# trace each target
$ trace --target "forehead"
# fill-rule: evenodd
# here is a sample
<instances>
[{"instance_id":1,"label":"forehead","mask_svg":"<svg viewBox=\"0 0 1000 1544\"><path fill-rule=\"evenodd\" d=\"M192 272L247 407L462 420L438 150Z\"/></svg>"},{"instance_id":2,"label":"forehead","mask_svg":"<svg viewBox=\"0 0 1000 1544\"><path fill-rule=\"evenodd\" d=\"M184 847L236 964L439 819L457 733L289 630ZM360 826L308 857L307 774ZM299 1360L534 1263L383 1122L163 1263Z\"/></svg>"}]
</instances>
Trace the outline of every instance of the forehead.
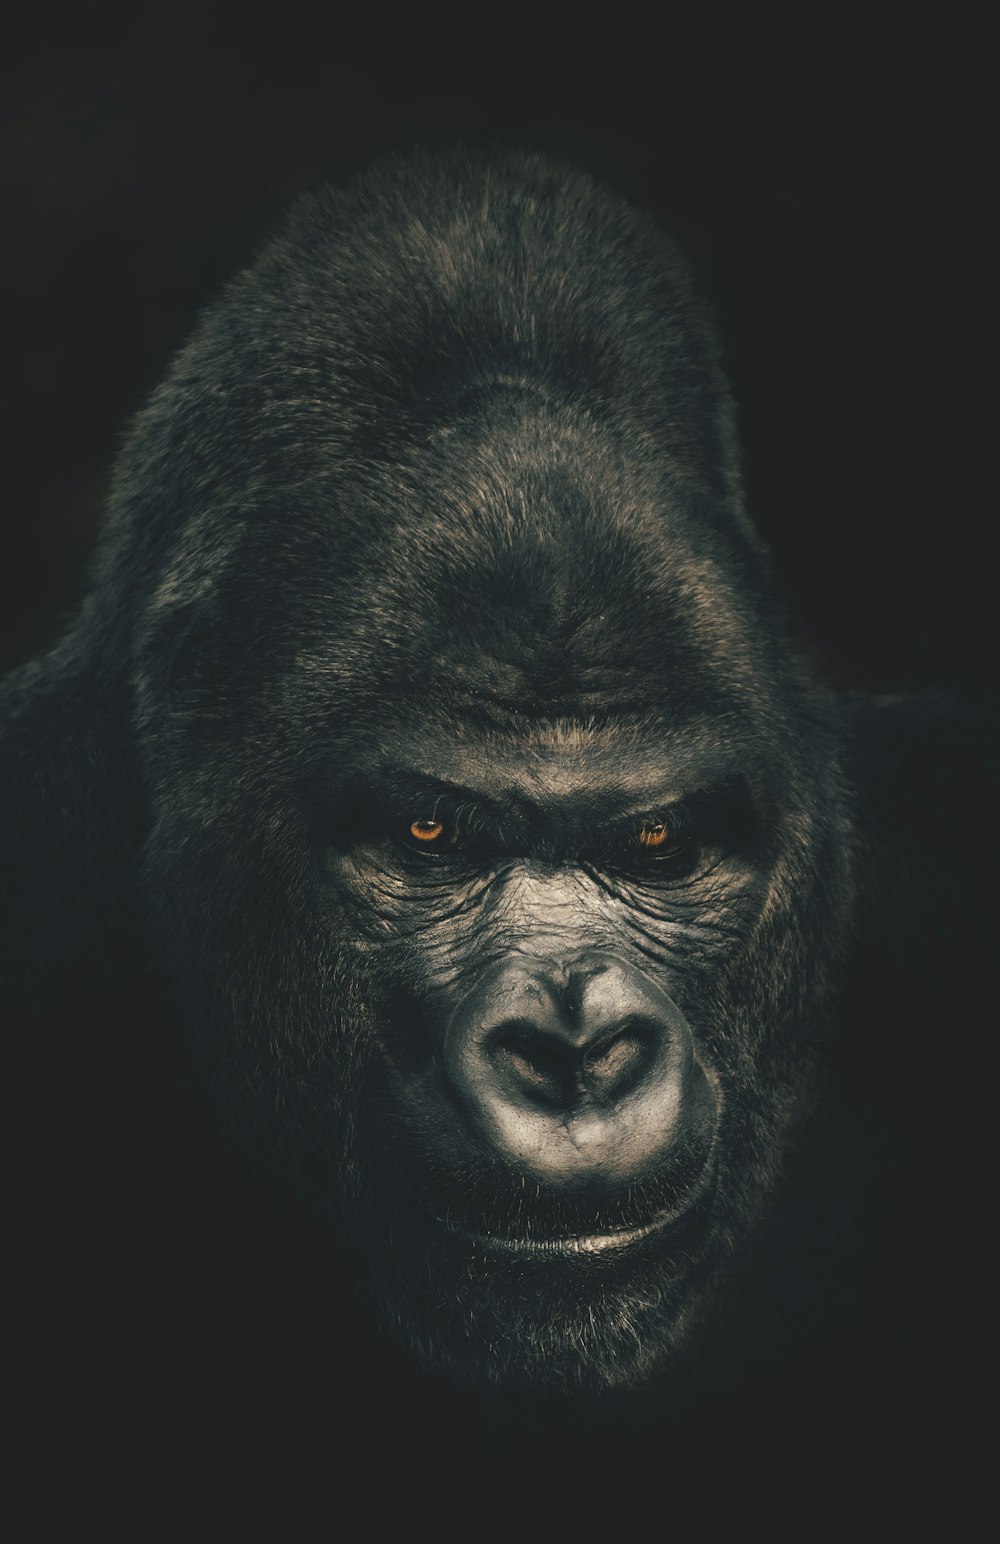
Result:
<instances>
[{"instance_id":1,"label":"forehead","mask_svg":"<svg viewBox=\"0 0 1000 1544\"><path fill-rule=\"evenodd\" d=\"M570 541L541 550L525 542L490 554L488 565L447 568L411 575L409 592L380 583L378 601L350 630L319 641L318 662L327 658L346 708L408 716L415 703L426 720L438 706L455 722L502 724L505 737L540 756L565 758L585 751L594 758L619 735L632 736L631 719L685 722L698 713L721 718L760 693L769 673L754 667L766 639L733 596L725 575L711 559L698 559L678 541L656 571L624 557L621 547L596 553L586 575L575 569ZM575 726L556 732L553 721Z\"/></svg>"},{"instance_id":2,"label":"forehead","mask_svg":"<svg viewBox=\"0 0 1000 1544\"><path fill-rule=\"evenodd\" d=\"M354 563L345 565L339 543L332 544L327 558L301 575L307 597L318 584L337 596L335 650L339 647L360 694L377 676L379 693L392 699L424 689L428 694L452 691L538 716L641 711L661 703L684 712L686 695L697 688L703 702L728 680L733 683L754 644L757 618L749 616L745 588L733 584L735 556L721 511L703 507L696 489L676 485L638 449L630 455L600 427L568 412L517 403L478 417L459 419L364 483L345 491L344 508L354 508L361 536Z\"/></svg>"}]
</instances>

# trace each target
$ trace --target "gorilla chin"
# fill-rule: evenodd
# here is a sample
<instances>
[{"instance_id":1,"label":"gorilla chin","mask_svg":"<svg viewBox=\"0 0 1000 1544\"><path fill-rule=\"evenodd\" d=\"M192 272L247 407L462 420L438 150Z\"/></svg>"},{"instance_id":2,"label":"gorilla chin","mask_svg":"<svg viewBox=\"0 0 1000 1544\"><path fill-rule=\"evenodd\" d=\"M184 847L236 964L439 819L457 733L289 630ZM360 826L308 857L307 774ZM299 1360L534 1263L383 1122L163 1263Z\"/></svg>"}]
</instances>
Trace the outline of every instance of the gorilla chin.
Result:
<instances>
[{"instance_id":1,"label":"gorilla chin","mask_svg":"<svg viewBox=\"0 0 1000 1544\"><path fill-rule=\"evenodd\" d=\"M426 1367L465 1385L552 1394L591 1393L637 1387L661 1369L675 1346L685 1341L689 1318L713 1275L712 1178L709 1172L679 1209L665 1210L632 1227L611 1228L599 1214L589 1224L600 1232L531 1232L532 1214L523 1216L521 1233L475 1232L414 1205L407 1213L395 1213L388 1230L391 1251L374 1234L363 1240L379 1281L382 1312L397 1336ZM405 1254L406 1270L399 1270L399 1250Z\"/></svg>"}]
</instances>

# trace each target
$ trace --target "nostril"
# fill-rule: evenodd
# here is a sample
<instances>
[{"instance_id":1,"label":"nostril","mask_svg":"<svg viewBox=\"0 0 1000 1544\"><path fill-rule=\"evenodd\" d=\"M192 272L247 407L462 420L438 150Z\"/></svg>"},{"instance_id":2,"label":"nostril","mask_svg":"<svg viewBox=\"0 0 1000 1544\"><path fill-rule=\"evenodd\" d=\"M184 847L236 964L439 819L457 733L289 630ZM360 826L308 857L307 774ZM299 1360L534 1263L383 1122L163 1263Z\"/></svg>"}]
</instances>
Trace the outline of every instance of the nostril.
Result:
<instances>
[{"instance_id":1,"label":"nostril","mask_svg":"<svg viewBox=\"0 0 1000 1544\"><path fill-rule=\"evenodd\" d=\"M495 1067L519 1090L547 1102L564 1104L571 1099L575 1088L578 1056L570 1045L540 1033L536 1026L524 1023L506 1026L493 1040L492 1057Z\"/></svg>"},{"instance_id":2,"label":"nostril","mask_svg":"<svg viewBox=\"0 0 1000 1544\"><path fill-rule=\"evenodd\" d=\"M584 1057L583 1063L586 1073L599 1072L604 1076L615 1068L620 1067L635 1054L636 1048L635 1043L624 1032L607 1037L602 1043L588 1050Z\"/></svg>"},{"instance_id":3,"label":"nostril","mask_svg":"<svg viewBox=\"0 0 1000 1544\"><path fill-rule=\"evenodd\" d=\"M656 1057L658 1041L655 1029L638 1021L630 1021L606 1034L588 1048L583 1059L583 1074L587 1090L600 1097L620 1099L629 1094L641 1080Z\"/></svg>"}]
</instances>

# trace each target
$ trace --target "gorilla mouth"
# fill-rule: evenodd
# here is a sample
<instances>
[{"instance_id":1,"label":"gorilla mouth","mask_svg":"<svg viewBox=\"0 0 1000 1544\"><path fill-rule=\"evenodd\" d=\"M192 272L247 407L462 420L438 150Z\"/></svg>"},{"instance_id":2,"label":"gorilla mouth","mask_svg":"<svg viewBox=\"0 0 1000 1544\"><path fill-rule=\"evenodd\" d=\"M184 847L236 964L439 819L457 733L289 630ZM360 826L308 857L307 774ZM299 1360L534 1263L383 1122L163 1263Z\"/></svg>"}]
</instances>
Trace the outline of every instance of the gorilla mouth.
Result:
<instances>
[{"instance_id":1,"label":"gorilla mouth","mask_svg":"<svg viewBox=\"0 0 1000 1544\"><path fill-rule=\"evenodd\" d=\"M674 1209L658 1213L646 1222L635 1226L615 1228L605 1232L594 1232L560 1236L530 1235L515 1236L477 1233L461 1230L436 1219L448 1232L466 1244L492 1252L510 1255L535 1255L548 1257L595 1254L624 1249L663 1230L682 1214Z\"/></svg>"},{"instance_id":2,"label":"gorilla mouth","mask_svg":"<svg viewBox=\"0 0 1000 1544\"><path fill-rule=\"evenodd\" d=\"M674 1239L683 1232L686 1243L705 1219L715 1186L714 1145L698 1173L691 1178L682 1193L665 1205L662 1200L640 1218L623 1216L612 1224L593 1216L588 1222L578 1217L572 1225L545 1231L544 1221L536 1217L534 1230L530 1218L523 1219L523 1231L488 1229L451 1216L443 1218L436 1209L420 1208L426 1220L453 1243L471 1251L497 1256L555 1260L584 1256L612 1256L668 1234Z\"/></svg>"}]
</instances>

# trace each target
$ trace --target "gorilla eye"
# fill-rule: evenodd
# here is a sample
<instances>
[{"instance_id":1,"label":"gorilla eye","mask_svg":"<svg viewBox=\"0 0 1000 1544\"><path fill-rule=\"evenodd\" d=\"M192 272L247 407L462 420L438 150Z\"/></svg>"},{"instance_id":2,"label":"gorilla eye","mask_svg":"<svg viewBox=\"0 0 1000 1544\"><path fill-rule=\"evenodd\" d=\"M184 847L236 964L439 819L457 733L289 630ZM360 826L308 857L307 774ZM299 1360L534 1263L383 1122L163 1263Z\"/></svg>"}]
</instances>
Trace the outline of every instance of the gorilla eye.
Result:
<instances>
[{"instance_id":1,"label":"gorilla eye","mask_svg":"<svg viewBox=\"0 0 1000 1544\"><path fill-rule=\"evenodd\" d=\"M644 819L632 832L625 849L619 849L619 866L640 875L650 875L656 871L662 878L667 872L675 878L689 870L698 855L686 811L678 809L668 818L651 816Z\"/></svg>"},{"instance_id":2,"label":"gorilla eye","mask_svg":"<svg viewBox=\"0 0 1000 1544\"><path fill-rule=\"evenodd\" d=\"M457 826L451 822L429 819L413 821L408 828L407 836L409 844L417 849L426 851L439 850L452 846L457 842L458 836Z\"/></svg>"}]
</instances>

